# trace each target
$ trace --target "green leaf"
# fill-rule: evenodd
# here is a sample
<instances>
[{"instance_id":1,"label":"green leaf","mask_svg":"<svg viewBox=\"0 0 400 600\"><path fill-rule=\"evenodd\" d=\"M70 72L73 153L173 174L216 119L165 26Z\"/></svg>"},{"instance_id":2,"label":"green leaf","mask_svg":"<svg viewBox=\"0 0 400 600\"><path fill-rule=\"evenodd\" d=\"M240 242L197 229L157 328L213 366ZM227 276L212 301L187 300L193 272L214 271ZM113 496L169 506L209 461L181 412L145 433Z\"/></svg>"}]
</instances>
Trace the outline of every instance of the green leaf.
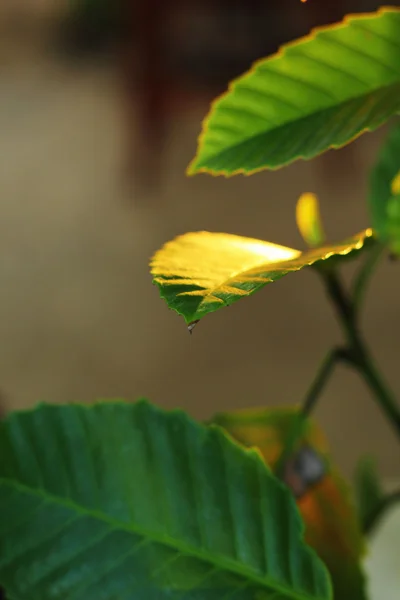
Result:
<instances>
[{"instance_id":1,"label":"green leaf","mask_svg":"<svg viewBox=\"0 0 400 600\"><path fill-rule=\"evenodd\" d=\"M400 194L397 194L390 197L387 206L387 242L389 247L391 251L394 255L400 255Z\"/></svg>"},{"instance_id":2,"label":"green leaf","mask_svg":"<svg viewBox=\"0 0 400 600\"><path fill-rule=\"evenodd\" d=\"M400 170L400 122L391 130L380 152L376 163L370 174L370 181L368 199L368 203L371 219L372 226L382 240L387 242L388 204L393 195L392 184Z\"/></svg>"},{"instance_id":3,"label":"green leaf","mask_svg":"<svg viewBox=\"0 0 400 600\"><path fill-rule=\"evenodd\" d=\"M335 600L366 600L365 579L361 564L364 551L364 543L358 516L351 494L351 490L333 464L330 456L327 442L323 433L313 420L308 418L303 421L302 436L298 441L293 457L287 461L283 478L295 494L298 506L306 526L305 538L324 561L330 572L332 580ZM213 421L223 427L237 440L247 447L256 446L261 452L266 462L272 469L276 468L285 445L290 437L298 417L298 408L241 410L233 413L218 414Z\"/></svg>"},{"instance_id":4,"label":"green leaf","mask_svg":"<svg viewBox=\"0 0 400 600\"><path fill-rule=\"evenodd\" d=\"M306 37L284 46L277 54L256 63L250 71L230 84L228 91L214 102L204 122L196 156L188 168L188 174L204 172L229 176L241 173L249 174L265 168L276 169L301 158L310 159L329 149L342 147L364 132L374 130L400 110L400 8L383 8L375 13L346 17L343 23L318 29Z\"/></svg>"},{"instance_id":5,"label":"green leaf","mask_svg":"<svg viewBox=\"0 0 400 600\"><path fill-rule=\"evenodd\" d=\"M183 316L188 324L193 324L206 315L256 292L267 284L277 280L290 272L294 272L308 266L318 265L328 260L341 259L357 252L373 240L372 230L368 229L342 242L308 250L302 253L298 250L255 239L222 233L198 232L185 234L166 244L155 254L151 262L151 272L163 298L167 301L168 306Z\"/></svg>"},{"instance_id":6,"label":"green leaf","mask_svg":"<svg viewBox=\"0 0 400 600\"><path fill-rule=\"evenodd\" d=\"M328 572L313 551L304 544L302 524L290 493L268 470L257 452L244 450L216 427L206 427L196 423L180 411L167 413L143 401L135 404L101 403L90 408L78 405L41 406L34 411L12 414L0 426L0 581L14 600L235 600L330 600L331 590Z\"/></svg>"},{"instance_id":7,"label":"green leaf","mask_svg":"<svg viewBox=\"0 0 400 600\"><path fill-rule=\"evenodd\" d=\"M390 132L379 155L377 162L371 173L370 180L370 189L368 201L372 224L379 239L388 246L393 253L399 255L400 253L400 124L397 124Z\"/></svg>"},{"instance_id":8,"label":"green leaf","mask_svg":"<svg viewBox=\"0 0 400 600\"><path fill-rule=\"evenodd\" d=\"M359 461L356 469L355 478L355 487L358 505L360 519L363 524L368 522L371 517L384 500L384 493L379 480L377 469L376 460L369 457L365 457Z\"/></svg>"},{"instance_id":9,"label":"green leaf","mask_svg":"<svg viewBox=\"0 0 400 600\"><path fill-rule=\"evenodd\" d=\"M358 462L355 474L355 489L358 502L359 516L360 525L365 535L368 536L375 530L387 512L396 504L400 502L400 490L396 490L386 493L381 485L378 474L376 462L375 458L365 457Z\"/></svg>"}]
</instances>

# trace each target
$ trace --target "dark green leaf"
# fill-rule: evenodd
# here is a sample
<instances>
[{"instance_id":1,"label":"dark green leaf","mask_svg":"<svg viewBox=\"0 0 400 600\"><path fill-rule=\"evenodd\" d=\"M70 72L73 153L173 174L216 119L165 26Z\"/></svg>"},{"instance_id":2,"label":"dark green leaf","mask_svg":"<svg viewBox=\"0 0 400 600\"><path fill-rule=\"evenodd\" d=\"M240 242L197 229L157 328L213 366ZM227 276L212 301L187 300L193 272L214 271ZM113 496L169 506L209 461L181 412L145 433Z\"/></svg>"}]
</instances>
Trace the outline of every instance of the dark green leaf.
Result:
<instances>
[{"instance_id":1,"label":"dark green leaf","mask_svg":"<svg viewBox=\"0 0 400 600\"><path fill-rule=\"evenodd\" d=\"M371 222L378 235L386 240L387 219L388 221L387 208L388 202L392 195L392 185L393 181L400 170L400 123L398 123L390 132L380 152L376 163L371 172L368 202L371 218Z\"/></svg>"},{"instance_id":2,"label":"dark green leaf","mask_svg":"<svg viewBox=\"0 0 400 600\"><path fill-rule=\"evenodd\" d=\"M380 153L376 164L371 173L368 201L372 225L378 236L390 249L395 254L400 254L400 124L397 124L390 132L384 144Z\"/></svg>"},{"instance_id":3,"label":"dark green leaf","mask_svg":"<svg viewBox=\"0 0 400 600\"><path fill-rule=\"evenodd\" d=\"M294 502L288 490L274 478L256 451L246 451L217 428L197 424L180 411L167 413L143 401L136 404L101 403L90 408L78 405L60 406L41 406L34 411L12 414L0 426L0 580L13 600L331 600L329 577L323 564L302 540L303 528Z\"/></svg>"},{"instance_id":4,"label":"dark green leaf","mask_svg":"<svg viewBox=\"0 0 400 600\"><path fill-rule=\"evenodd\" d=\"M373 14L347 17L343 23L318 29L307 37L283 47L279 53L256 63L250 71L232 83L226 93L215 101L203 125L196 156L188 170L189 174L204 172L229 176L240 173L248 174L264 168L275 169L300 158L309 159L331 148L340 148L364 132L375 129L400 110L400 10L396 8L384 8Z\"/></svg>"},{"instance_id":5,"label":"dark green leaf","mask_svg":"<svg viewBox=\"0 0 400 600\"><path fill-rule=\"evenodd\" d=\"M400 255L400 194L394 194L389 199L387 205L387 213L386 240L390 250L393 255Z\"/></svg>"},{"instance_id":6,"label":"dark green leaf","mask_svg":"<svg viewBox=\"0 0 400 600\"><path fill-rule=\"evenodd\" d=\"M355 487L361 523L367 522L381 504L384 498L384 494L380 484L377 469L376 462L373 458L365 457L358 463L355 475Z\"/></svg>"},{"instance_id":7,"label":"dark green leaf","mask_svg":"<svg viewBox=\"0 0 400 600\"><path fill-rule=\"evenodd\" d=\"M324 434L314 421L309 419L302 419L302 433L295 446L294 454L287 462L282 475L284 480L296 496L298 506L306 526L305 538L324 561L331 574L335 600L366 600L365 579L361 563L364 553L364 542L358 516L349 487L333 464ZM292 436L293 428L298 429L298 408L263 409L242 410L231 413L220 414L215 417L215 422L224 427L237 440L246 446L257 446L268 464L275 470L285 445Z\"/></svg>"}]
</instances>

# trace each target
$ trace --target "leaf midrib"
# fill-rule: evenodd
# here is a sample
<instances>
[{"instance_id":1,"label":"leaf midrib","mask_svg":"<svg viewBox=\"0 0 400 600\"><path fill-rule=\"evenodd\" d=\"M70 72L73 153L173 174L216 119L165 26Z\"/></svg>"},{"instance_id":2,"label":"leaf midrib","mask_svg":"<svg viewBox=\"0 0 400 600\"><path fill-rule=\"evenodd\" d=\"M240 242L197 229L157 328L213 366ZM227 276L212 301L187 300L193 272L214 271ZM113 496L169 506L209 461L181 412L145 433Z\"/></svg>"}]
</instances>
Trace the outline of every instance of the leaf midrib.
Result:
<instances>
[{"instance_id":1,"label":"leaf midrib","mask_svg":"<svg viewBox=\"0 0 400 600\"><path fill-rule=\"evenodd\" d=\"M367 98L385 90L392 88L400 87L400 74L399 72L398 79L387 85L383 86L378 86L369 92L364 94L360 93L350 97L344 101L336 104L328 105L317 111L311 112L299 118L293 118L289 119L277 126L263 131L257 134L248 136L240 141L229 146L214 154L208 154L193 163L193 170L189 165L189 172L193 173L197 171L213 172L213 167L201 166L203 162L219 158L232 151L233 148L237 149L258 138L262 138L291 126L298 124L311 118L316 117L326 112L336 108L338 111L355 101L363 98ZM232 173L251 173L266 167L257 167L253 169L249 169L241 168L237 169ZM278 165L268 167L272 170L277 170L293 161L294 160L290 158ZM357 138L364 131L368 131L370 127L366 127L353 135L353 139ZM211 121L209 121L202 136L205 137L208 131L212 128ZM336 148L341 148L349 143L345 142L339 145L333 144L329 147ZM299 154L297 158L307 158L303 154ZM268 96L268 92L266 92L265 96ZM197 163L200 167L195 167ZM233 174L228 171L226 173Z\"/></svg>"},{"instance_id":2,"label":"leaf midrib","mask_svg":"<svg viewBox=\"0 0 400 600\"><path fill-rule=\"evenodd\" d=\"M168 546L180 554L192 557L216 567L217 571L226 571L249 580L263 588L270 588L270 591L284 594L293 600L326 600L322 597L301 594L281 584L268 576L260 577L253 571L248 571L241 563L210 552L206 553L171 538L163 538L158 535L120 521L102 512L86 508L69 499L59 497L48 493L44 490L32 488L14 480L10 480L0 477L0 486L5 486L40 498L49 503L71 509L83 517L91 517L109 525L111 529L132 533L144 538L150 539L153 543Z\"/></svg>"}]
</instances>

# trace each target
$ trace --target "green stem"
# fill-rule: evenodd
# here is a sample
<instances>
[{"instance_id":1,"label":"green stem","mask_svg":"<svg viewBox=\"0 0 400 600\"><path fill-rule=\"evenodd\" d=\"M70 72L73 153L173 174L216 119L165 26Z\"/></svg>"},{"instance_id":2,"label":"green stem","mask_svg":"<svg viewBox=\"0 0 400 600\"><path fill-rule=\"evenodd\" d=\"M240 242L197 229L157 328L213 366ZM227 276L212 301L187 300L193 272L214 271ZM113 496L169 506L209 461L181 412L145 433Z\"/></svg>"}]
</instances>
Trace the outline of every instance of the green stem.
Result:
<instances>
[{"instance_id":1,"label":"green stem","mask_svg":"<svg viewBox=\"0 0 400 600\"><path fill-rule=\"evenodd\" d=\"M354 305L348 297L336 272L329 271L323 273L328 293L333 302L346 337L353 364L357 369L374 394L376 400L392 425L396 433L400 437L400 408L397 403L390 390L384 382L382 377L369 354L364 341L361 336L358 330Z\"/></svg>"},{"instance_id":2,"label":"green stem","mask_svg":"<svg viewBox=\"0 0 400 600\"><path fill-rule=\"evenodd\" d=\"M319 367L315 377L309 389L306 394L303 402L291 429L281 454L275 468L275 472L278 476L282 475L285 464L295 450L297 442L301 439L306 421L315 406L318 399L333 372L334 368L339 361L349 359L346 349L340 348L332 348L325 356Z\"/></svg>"},{"instance_id":3,"label":"green stem","mask_svg":"<svg viewBox=\"0 0 400 600\"><path fill-rule=\"evenodd\" d=\"M276 476L282 476L285 464L293 453L299 440L303 434L307 418L314 408L337 362L346 361L356 368L374 394L375 398L400 439L400 408L392 394L385 384L380 374L368 352L364 341L358 329L357 318L357 307L344 289L337 273L330 270L321 272L329 295L336 309L348 346L344 348L335 348L328 352L323 360L311 385L306 395L275 468ZM359 283L358 299L360 300L370 269L366 271L364 280Z\"/></svg>"},{"instance_id":4,"label":"green stem","mask_svg":"<svg viewBox=\"0 0 400 600\"><path fill-rule=\"evenodd\" d=\"M360 310L363 299L365 295L366 289L374 269L382 255L386 249L384 245L377 243L370 251L364 263L358 273L355 279L351 295L354 308L357 312Z\"/></svg>"},{"instance_id":5,"label":"green stem","mask_svg":"<svg viewBox=\"0 0 400 600\"><path fill-rule=\"evenodd\" d=\"M340 361L349 359L347 351L345 348L334 348L328 352L321 363L316 375L310 387L302 405L301 412L302 416L305 418L309 416L315 405L328 380L331 375L336 364Z\"/></svg>"},{"instance_id":6,"label":"green stem","mask_svg":"<svg viewBox=\"0 0 400 600\"><path fill-rule=\"evenodd\" d=\"M400 410L398 405L391 392L387 387L381 375L375 365L370 356L365 353L359 365L359 372L374 393L377 400L400 438Z\"/></svg>"}]
</instances>

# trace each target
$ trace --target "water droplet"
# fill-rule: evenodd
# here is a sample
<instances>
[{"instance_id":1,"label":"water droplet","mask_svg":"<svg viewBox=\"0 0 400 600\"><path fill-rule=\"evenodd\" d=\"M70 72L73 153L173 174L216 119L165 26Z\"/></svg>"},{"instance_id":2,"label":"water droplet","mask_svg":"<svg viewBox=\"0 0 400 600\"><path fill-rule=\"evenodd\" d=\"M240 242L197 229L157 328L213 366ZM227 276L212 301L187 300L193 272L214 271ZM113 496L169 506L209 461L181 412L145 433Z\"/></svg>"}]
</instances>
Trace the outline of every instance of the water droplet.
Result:
<instances>
[{"instance_id":1,"label":"water droplet","mask_svg":"<svg viewBox=\"0 0 400 600\"><path fill-rule=\"evenodd\" d=\"M200 320L195 320L188 324L188 330L191 335L192 333L194 328L199 321Z\"/></svg>"}]
</instances>

